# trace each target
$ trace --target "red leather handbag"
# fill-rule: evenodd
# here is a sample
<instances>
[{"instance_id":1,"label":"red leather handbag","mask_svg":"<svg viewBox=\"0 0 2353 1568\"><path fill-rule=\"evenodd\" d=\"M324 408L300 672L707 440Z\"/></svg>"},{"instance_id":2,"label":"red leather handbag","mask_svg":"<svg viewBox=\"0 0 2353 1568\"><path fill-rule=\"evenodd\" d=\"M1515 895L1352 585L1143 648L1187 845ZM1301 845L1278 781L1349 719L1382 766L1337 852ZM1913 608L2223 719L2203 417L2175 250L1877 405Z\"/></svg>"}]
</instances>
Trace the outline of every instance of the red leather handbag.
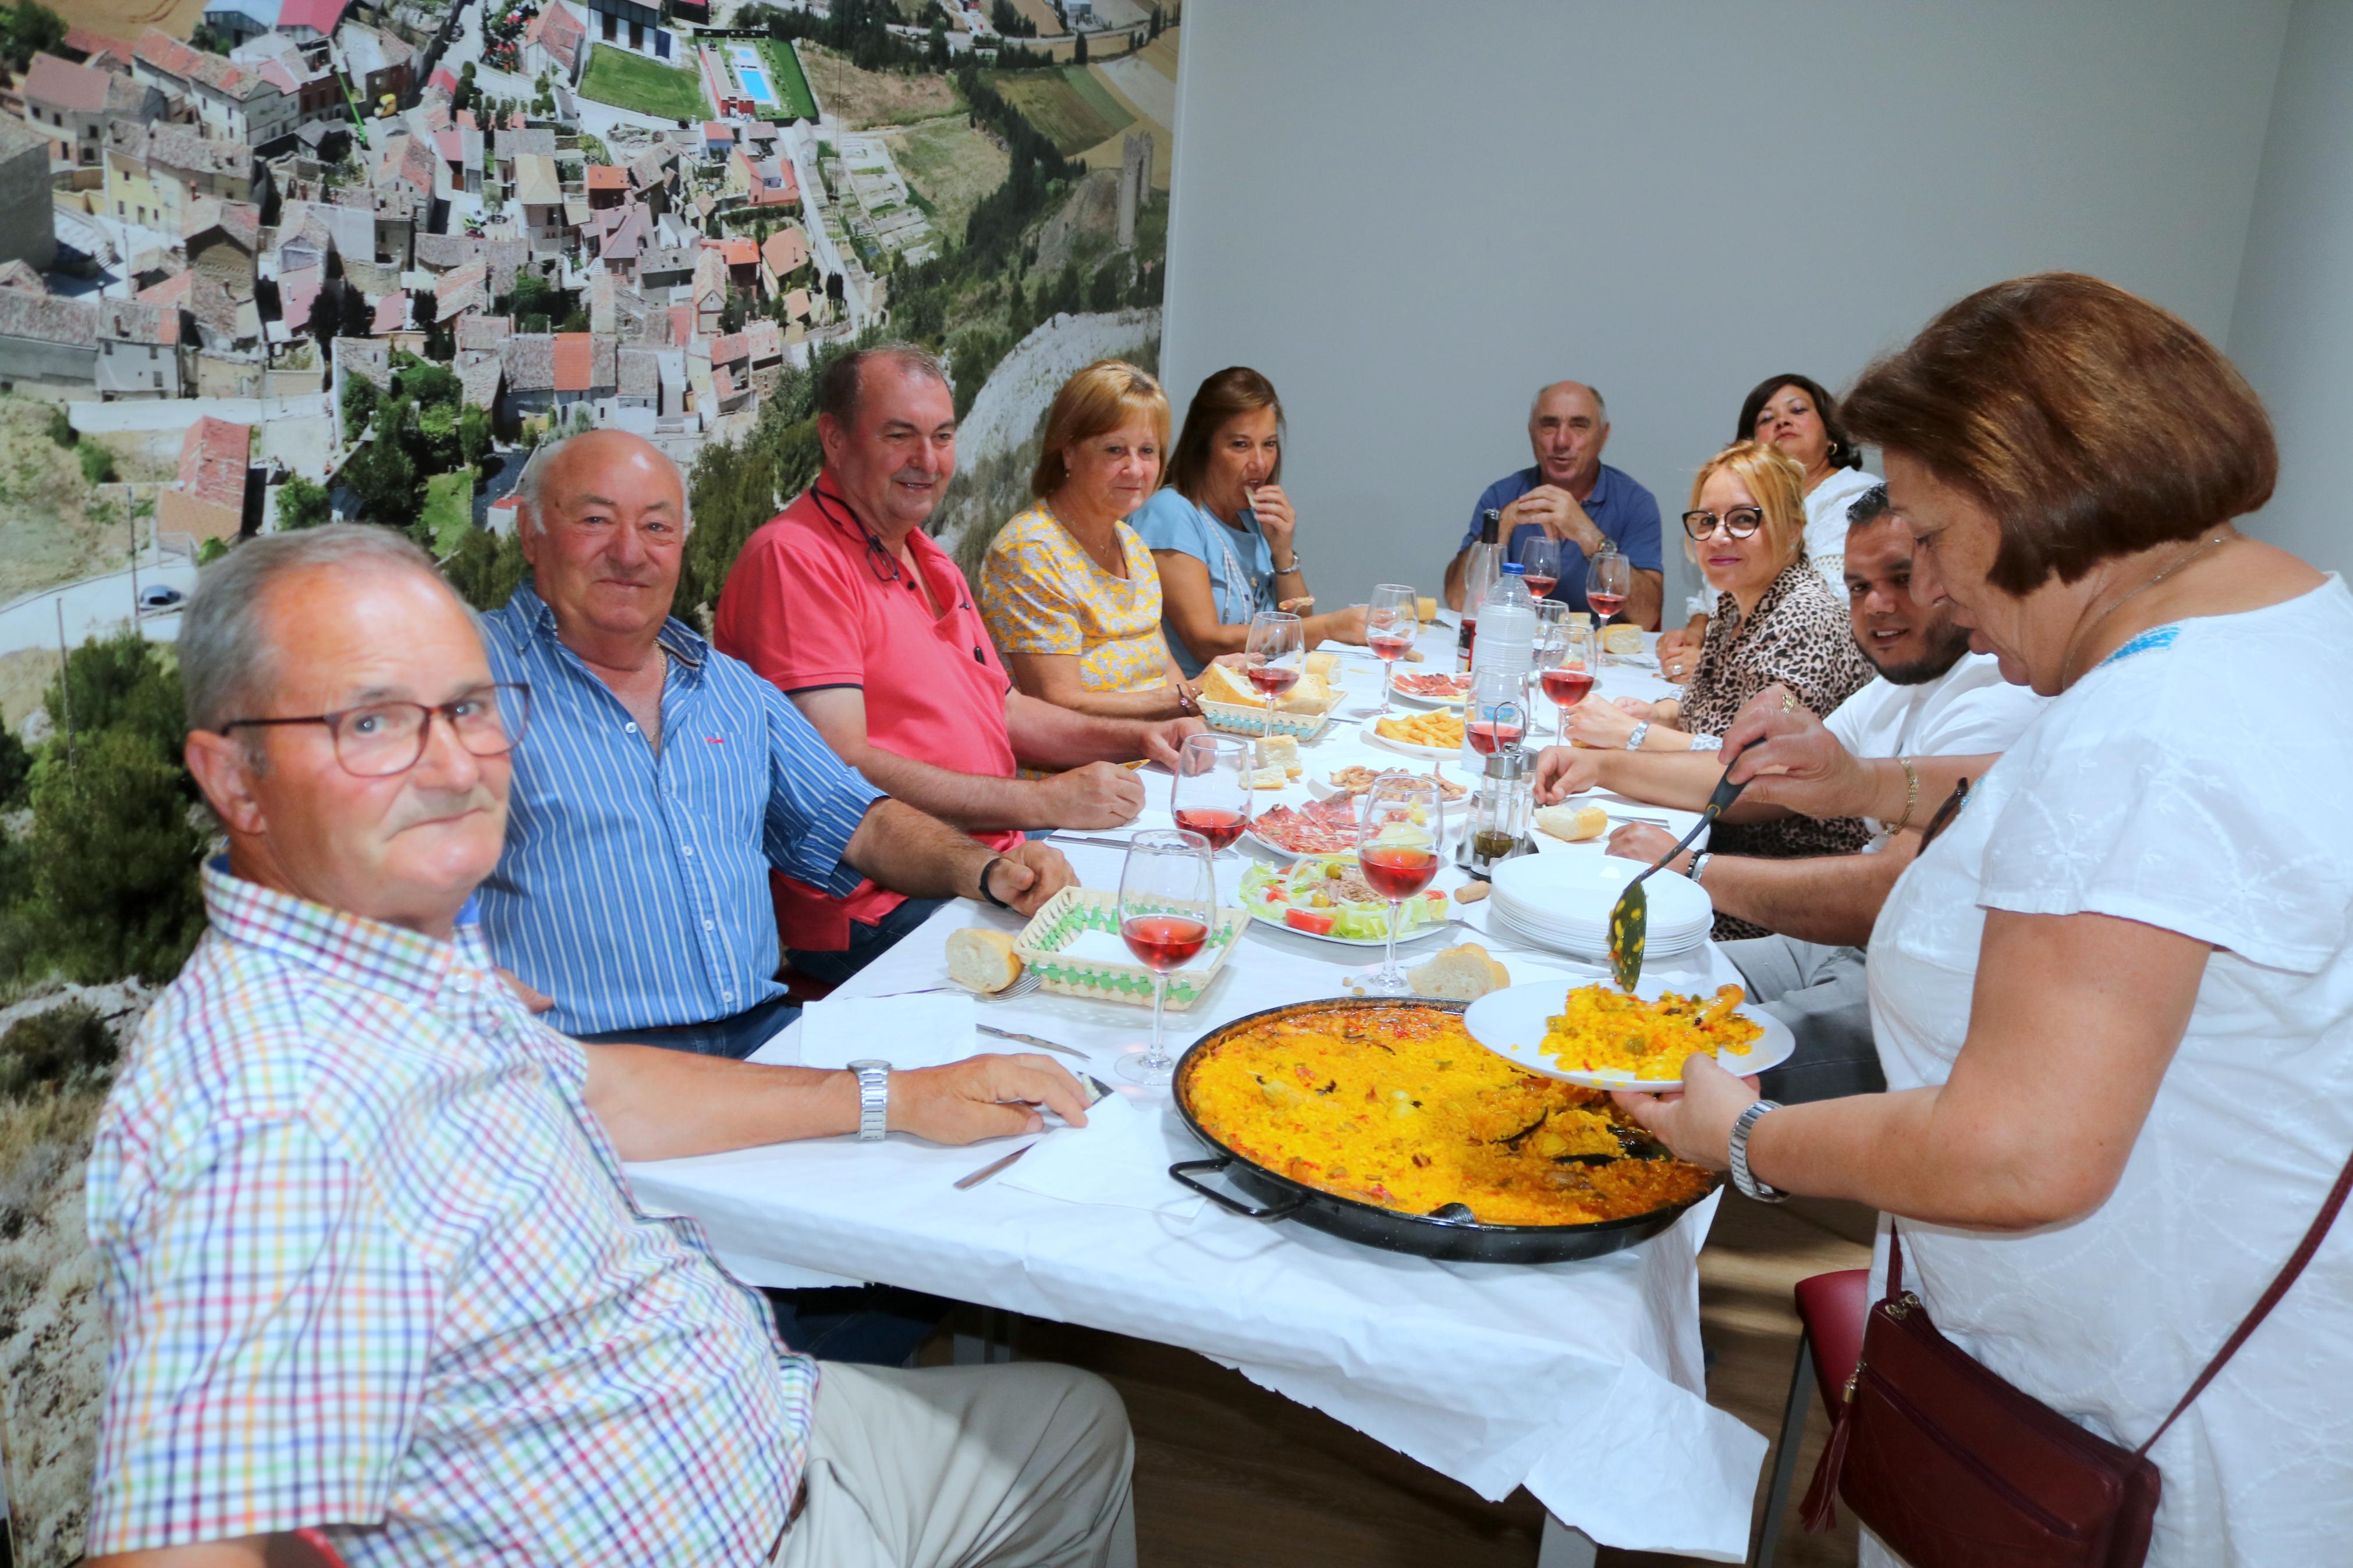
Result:
<instances>
[{"instance_id":1,"label":"red leather handbag","mask_svg":"<svg viewBox=\"0 0 2353 1568\"><path fill-rule=\"evenodd\" d=\"M2126 1449L2085 1429L1989 1371L1938 1331L1916 1295L1903 1289L1900 1240L1892 1228L1886 1293L1869 1311L1860 1363L1802 1508L1809 1530L1829 1529L1841 1495L1865 1526L1914 1568L2137 1568L2146 1559L2162 1481L2147 1452L2265 1319L2314 1256L2353 1186L2353 1159L2349 1159L2311 1226L2274 1280L2152 1436L2137 1449Z\"/></svg>"}]
</instances>

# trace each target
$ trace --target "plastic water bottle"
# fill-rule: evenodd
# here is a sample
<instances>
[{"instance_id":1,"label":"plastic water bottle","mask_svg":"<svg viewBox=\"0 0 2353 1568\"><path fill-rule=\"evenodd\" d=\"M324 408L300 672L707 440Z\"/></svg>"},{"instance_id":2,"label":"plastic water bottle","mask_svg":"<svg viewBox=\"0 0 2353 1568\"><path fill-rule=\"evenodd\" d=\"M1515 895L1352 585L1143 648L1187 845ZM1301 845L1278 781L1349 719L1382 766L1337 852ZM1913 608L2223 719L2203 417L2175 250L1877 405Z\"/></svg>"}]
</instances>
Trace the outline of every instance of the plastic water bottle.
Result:
<instances>
[{"instance_id":1,"label":"plastic water bottle","mask_svg":"<svg viewBox=\"0 0 2353 1568\"><path fill-rule=\"evenodd\" d=\"M1526 732L1530 715L1529 686L1536 618L1535 601L1524 580L1524 566L1515 562L1502 563L1496 581L1480 603L1472 690L1465 707L1464 767L1476 774L1486 757L1504 746L1517 746ZM1514 710L1498 720L1494 708L1507 700Z\"/></svg>"}]
</instances>

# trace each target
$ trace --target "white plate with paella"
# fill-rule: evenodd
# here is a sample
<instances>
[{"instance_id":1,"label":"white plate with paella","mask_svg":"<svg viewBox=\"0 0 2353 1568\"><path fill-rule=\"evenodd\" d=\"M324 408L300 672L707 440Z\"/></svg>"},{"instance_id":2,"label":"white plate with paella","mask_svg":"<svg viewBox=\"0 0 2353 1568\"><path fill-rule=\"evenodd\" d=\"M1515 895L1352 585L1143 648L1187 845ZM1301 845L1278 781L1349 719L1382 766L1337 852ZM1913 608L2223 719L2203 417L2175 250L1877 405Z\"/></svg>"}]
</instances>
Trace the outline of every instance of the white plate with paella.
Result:
<instances>
[{"instance_id":1,"label":"white plate with paella","mask_svg":"<svg viewBox=\"0 0 2353 1568\"><path fill-rule=\"evenodd\" d=\"M1786 1024L1747 1003L1739 986L1724 985L1713 993L1681 991L1665 976L1644 976L1631 996L1607 979L1563 989L1557 979L1523 984L1482 996L1465 1012L1464 1026L1481 1045L1531 1072L1594 1089L1661 1092L1682 1089L1682 1064L1692 1054L1707 1054L1735 1076L1747 1076L1781 1064L1794 1052L1796 1039Z\"/></svg>"}]
</instances>

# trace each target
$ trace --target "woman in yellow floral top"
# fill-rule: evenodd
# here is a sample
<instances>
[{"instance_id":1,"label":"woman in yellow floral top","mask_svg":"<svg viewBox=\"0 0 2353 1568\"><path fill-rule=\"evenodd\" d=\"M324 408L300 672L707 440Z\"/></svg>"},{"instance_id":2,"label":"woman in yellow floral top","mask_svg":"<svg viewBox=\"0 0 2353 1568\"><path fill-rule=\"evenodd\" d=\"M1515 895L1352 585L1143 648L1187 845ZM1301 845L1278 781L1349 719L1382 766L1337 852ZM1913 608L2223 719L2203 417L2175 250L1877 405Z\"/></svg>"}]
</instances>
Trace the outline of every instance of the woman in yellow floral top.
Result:
<instances>
[{"instance_id":1,"label":"woman in yellow floral top","mask_svg":"<svg viewBox=\"0 0 2353 1568\"><path fill-rule=\"evenodd\" d=\"M977 582L981 612L1017 686L1028 695L1084 712L1123 718L1166 718L1189 712L1192 690L1171 657L1161 625L1162 594L1152 553L1123 519L1138 509L1158 485L1170 422L1167 401L1154 377L1123 362L1103 360L1079 372L1060 389L1050 412L1041 457L1030 481L1038 503L1007 522L986 552Z\"/></svg>"}]
</instances>

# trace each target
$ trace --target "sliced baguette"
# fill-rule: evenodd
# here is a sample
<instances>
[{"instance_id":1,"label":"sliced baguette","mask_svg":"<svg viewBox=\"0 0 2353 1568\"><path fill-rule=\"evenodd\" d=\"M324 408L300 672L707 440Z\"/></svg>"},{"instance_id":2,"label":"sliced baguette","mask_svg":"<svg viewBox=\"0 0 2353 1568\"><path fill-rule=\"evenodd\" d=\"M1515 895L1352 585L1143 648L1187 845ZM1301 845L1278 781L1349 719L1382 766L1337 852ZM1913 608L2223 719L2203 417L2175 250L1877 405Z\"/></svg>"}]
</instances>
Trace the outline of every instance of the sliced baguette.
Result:
<instances>
[{"instance_id":1,"label":"sliced baguette","mask_svg":"<svg viewBox=\"0 0 2353 1568\"><path fill-rule=\"evenodd\" d=\"M1202 700L1221 703L1262 706L1259 694L1229 668L1221 664L1212 663L1204 668L1198 689Z\"/></svg>"},{"instance_id":2,"label":"sliced baguette","mask_svg":"<svg viewBox=\"0 0 2353 1568\"><path fill-rule=\"evenodd\" d=\"M1542 808L1535 813L1534 823L1539 831L1568 842L1582 842L1597 838L1608 826L1608 815L1603 807L1592 805L1571 806L1564 805Z\"/></svg>"},{"instance_id":3,"label":"sliced baguette","mask_svg":"<svg viewBox=\"0 0 2353 1568\"><path fill-rule=\"evenodd\" d=\"M1019 978L1023 966L1015 951L1013 940L1004 932L989 928L963 928L951 932L946 939L945 953L950 981L981 994L993 994L1005 990Z\"/></svg>"}]
</instances>

